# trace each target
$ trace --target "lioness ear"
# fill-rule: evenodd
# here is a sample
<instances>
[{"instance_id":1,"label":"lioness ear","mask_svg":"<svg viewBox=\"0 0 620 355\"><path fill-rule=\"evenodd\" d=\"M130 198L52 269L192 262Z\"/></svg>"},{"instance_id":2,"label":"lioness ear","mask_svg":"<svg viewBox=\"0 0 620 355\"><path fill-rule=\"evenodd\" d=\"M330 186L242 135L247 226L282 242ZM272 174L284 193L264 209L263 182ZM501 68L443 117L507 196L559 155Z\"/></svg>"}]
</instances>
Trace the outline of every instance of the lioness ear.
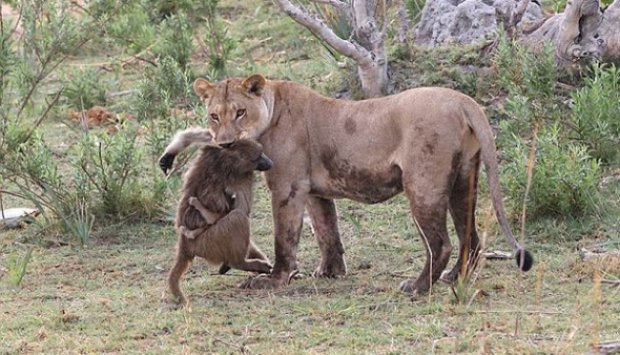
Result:
<instances>
[{"instance_id":1,"label":"lioness ear","mask_svg":"<svg viewBox=\"0 0 620 355\"><path fill-rule=\"evenodd\" d=\"M255 74L245 79L242 83L242 87L250 93L254 94L258 96L262 95L263 90L266 83L265 78L259 74Z\"/></svg>"},{"instance_id":2,"label":"lioness ear","mask_svg":"<svg viewBox=\"0 0 620 355\"><path fill-rule=\"evenodd\" d=\"M202 99L205 99L211 96L213 92L215 87L208 80L201 78L197 78L199 79L196 79L193 85L194 92Z\"/></svg>"}]
</instances>

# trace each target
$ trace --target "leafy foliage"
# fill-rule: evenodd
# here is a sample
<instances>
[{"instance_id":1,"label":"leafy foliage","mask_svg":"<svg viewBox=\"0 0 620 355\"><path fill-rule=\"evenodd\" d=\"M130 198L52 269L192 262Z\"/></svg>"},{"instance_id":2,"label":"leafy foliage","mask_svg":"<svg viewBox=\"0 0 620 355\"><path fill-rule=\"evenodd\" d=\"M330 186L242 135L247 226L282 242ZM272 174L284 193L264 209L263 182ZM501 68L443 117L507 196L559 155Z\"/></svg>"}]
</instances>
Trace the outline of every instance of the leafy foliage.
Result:
<instances>
[{"instance_id":1,"label":"leafy foliage","mask_svg":"<svg viewBox=\"0 0 620 355\"><path fill-rule=\"evenodd\" d=\"M613 66L593 66L593 76L585 79L586 86L572 93L573 104L571 117L578 139L588 146L592 155L607 164L620 162L620 69Z\"/></svg>"},{"instance_id":2,"label":"leafy foliage","mask_svg":"<svg viewBox=\"0 0 620 355\"><path fill-rule=\"evenodd\" d=\"M510 202L514 209L525 202L530 216L537 218L567 216L577 217L590 214L597 209L597 185L602 173L600 162L590 154L587 141L574 139L571 128L575 124L565 119L568 108L560 100L556 93L556 84L558 77L553 49L549 47L539 54L534 54L504 38L499 44L495 60L497 66L500 85L508 94L506 114L508 118L500 123L499 145L507 161L502 167L502 177ZM530 152L533 148L536 150L535 163L531 188L527 197L527 168Z\"/></svg>"}]
</instances>

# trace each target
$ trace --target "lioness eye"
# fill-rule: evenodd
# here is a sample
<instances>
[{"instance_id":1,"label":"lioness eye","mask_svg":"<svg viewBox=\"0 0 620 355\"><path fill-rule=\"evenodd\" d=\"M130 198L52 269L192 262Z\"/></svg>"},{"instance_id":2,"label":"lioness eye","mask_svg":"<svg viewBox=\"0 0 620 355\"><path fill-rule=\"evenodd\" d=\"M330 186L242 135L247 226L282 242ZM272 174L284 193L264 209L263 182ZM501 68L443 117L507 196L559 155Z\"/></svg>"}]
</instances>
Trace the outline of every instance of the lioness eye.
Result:
<instances>
[{"instance_id":1,"label":"lioness eye","mask_svg":"<svg viewBox=\"0 0 620 355\"><path fill-rule=\"evenodd\" d=\"M211 114L210 115L211 119L217 122L219 122L219 118L217 114L213 113Z\"/></svg>"},{"instance_id":2,"label":"lioness eye","mask_svg":"<svg viewBox=\"0 0 620 355\"><path fill-rule=\"evenodd\" d=\"M240 118L245 115L246 111L245 109L238 109L236 113L236 117L237 119Z\"/></svg>"}]
</instances>

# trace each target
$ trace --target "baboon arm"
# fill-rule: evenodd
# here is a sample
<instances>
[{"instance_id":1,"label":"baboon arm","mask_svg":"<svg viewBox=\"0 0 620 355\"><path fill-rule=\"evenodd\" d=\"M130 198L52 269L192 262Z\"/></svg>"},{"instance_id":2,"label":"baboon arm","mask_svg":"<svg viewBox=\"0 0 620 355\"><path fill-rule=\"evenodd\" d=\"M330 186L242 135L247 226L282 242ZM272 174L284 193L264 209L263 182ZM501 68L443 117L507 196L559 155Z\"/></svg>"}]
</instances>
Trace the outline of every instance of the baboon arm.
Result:
<instances>
[{"instance_id":1,"label":"baboon arm","mask_svg":"<svg viewBox=\"0 0 620 355\"><path fill-rule=\"evenodd\" d=\"M198 200L194 200L196 201L192 201L191 205L198 210L201 215L205 220L207 224L214 224L220 219L222 215L218 213L213 212L204 207L200 201Z\"/></svg>"},{"instance_id":2,"label":"baboon arm","mask_svg":"<svg viewBox=\"0 0 620 355\"><path fill-rule=\"evenodd\" d=\"M243 234L249 238L249 217L238 210L233 210L224 216L208 229L210 238L217 240L220 238L225 238L227 239L231 236L237 236Z\"/></svg>"},{"instance_id":3,"label":"baboon arm","mask_svg":"<svg viewBox=\"0 0 620 355\"><path fill-rule=\"evenodd\" d=\"M177 155L189 146L194 143L199 144L207 144L212 142L212 136L207 129L201 128L191 128L176 133L171 143L167 147L164 153L165 155L168 154Z\"/></svg>"},{"instance_id":4,"label":"baboon arm","mask_svg":"<svg viewBox=\"0 0 620 355\"><path fill-rule=\"evenodd\" d=\"M212 136L207 129L200 128L191 128L178 132L174 137L171 143L167 147L162 155L159 159L159 164L163 172L166 173L172 167L175 157L186 148L193 143L207 144L212 142Z\"/></svg>"}]
</instances>

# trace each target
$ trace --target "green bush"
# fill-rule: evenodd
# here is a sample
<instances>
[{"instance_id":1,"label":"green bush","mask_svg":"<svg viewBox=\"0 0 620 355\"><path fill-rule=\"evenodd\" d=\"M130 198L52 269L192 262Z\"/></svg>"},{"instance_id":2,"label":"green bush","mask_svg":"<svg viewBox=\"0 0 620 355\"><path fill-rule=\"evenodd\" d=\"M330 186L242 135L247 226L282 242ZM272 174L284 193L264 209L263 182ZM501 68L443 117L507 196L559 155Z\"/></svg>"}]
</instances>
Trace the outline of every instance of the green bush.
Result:
<instances>
[{"instance_id":1,"label":"green bush","mask_svg":"<svg viewBox=\"0 0 620 355\"><path fill-rule=\"evenodd\" d=\"M205 20L206 32L203 38L208 50L208 56L209 60L208 65L209 75L213 80L220 79L228 75L227 64L230 59L231 53L236 47L237 41L228 35L228 30L223 23L223 21L218 17L217 8L220 0L208 0L204 2L205 10Z\"/></svg>"},{"instance_id":2,"label":"green bush","mask_svg":"<svg viewBox=\"0 0 620 355\"><path fill-rule=\"evenodd\" d=\"M605 163L609 164L620 161L620 70L613 65L608 67L594 66L593 77L584 79L586 86L576 91L572 95L573 104L571 118L578 139L589 147L591 154Z\"/></svg>"},{"instance_id":3,"label":"green bush","mask_svg":"<svg viewBox=\"0 0 620 355\"><path fill-rule=\"evenodd\" d=\"M543 128L538 136L536 158L532 181L526 204L528 216L535 219L539 217L579 217L590 214L596 211L597 184L601 176L601 168L597 160L591 158L585 145L577 143L565 144L560 124L554 124L548 127ZM518 209L524 201L527 178L527 166L531 146L518 137L513 136L515 144L505 149L504 153L508 158L508 162L502 165L502 176L506 194L514 207Z\"/></svg>"},{"instance_id":4,"label":"green bush","mask_svg":"<svg viewBox=\"0 0 620 355\"><path fill-rule=\"evenodd\" d=\"M185 70L189 62L193 47L192 27L187 17L183 12L176 15L167 17L159 24L157 40L153 45L153 54L158 58L171 58L175 60L181 70Z\"/></svg>"},{"instance_id":5,"label":"green bush","mask_svg":"<svg viewBox=\"0 0 620 355\"><path fill-rule=\"evenodd\" d=\"M89 67L75 70L65 75L63 82L64 87L63 94L67 105L77 110L85 110L97 105L105 106L107 102L106 96L107 90L106 84L100 72Z\"/></svg>"},{"instance_id":6,"label":"green bush","mask_svg":"<svg viewBox=\"0 0 620 355\"><path fill-rule=\"evenodd\" d=\"M502 91L508 93L505 113L507 118L501 121L498 139L498 146L507 162L502 165L502 180L510 205L517 215L525 201L528 213L532 218L557 217L579 217L593 213L596 209L597 193L597 183L601 176L600 162L589 153L587 140L575 140L571 129L576 125L567 118L571 116L567 106L562 103L563 98L556 93L556 84L558 77L553 50L548 47L540 53L535 54L505 39L501 39L495 59L498 78ZM529 153L533 144L537 145L535 162L530 190L526 200L527 169ZM540 131L536 136L534 127L539 127Z\"/></svg>"},{"instance_id":7,"label":"green bush","mask_svg":"<svg viewBox=\"0 0 620 355\"><path fill-rule=\"evenodd\" d=\"M150 67L145 70L143 77L138 86L138 92L132 106L137 119L142 121L168 117L170 108L176 106L189 107L198 103L198 99L193 92L192 83L187 71L183 71L174 59L169 57L164 57L159 62L158 67Z\"/></svg>"}]
</instances>

